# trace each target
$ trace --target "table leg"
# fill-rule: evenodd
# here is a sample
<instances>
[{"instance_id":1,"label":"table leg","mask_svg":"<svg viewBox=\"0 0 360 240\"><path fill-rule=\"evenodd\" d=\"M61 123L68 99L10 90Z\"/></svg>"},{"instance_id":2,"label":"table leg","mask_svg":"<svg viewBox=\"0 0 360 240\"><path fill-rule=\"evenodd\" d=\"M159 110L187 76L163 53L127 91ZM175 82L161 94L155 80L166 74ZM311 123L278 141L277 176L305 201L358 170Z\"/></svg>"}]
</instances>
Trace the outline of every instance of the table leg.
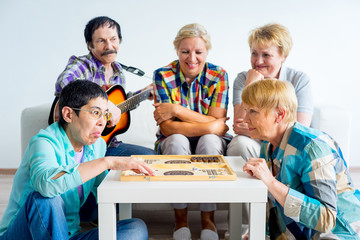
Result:
<instances>
[{"instance_id":1,"label":"table leg","mask_svg":"<svg viewBox=\"0 0 360 240\"><path fill-rule=\"evenodd\" d=\"M130 203L119 203L119 220L129 219L132 218L132 204Z\"/></svg>"},{"instance_id":2,"label":"table leg","mask_svg":"<svg viewBox=\"0 0 360 240\"><path fill-rule=\"evenodd\" d=\"M242 222L242 203L230 203L229 210L229 230L230 240L240 239L241 240Z\"/></svg>"},{"instance_id":3,"label":"table leg","mask_svg":"<svg viewBox=\"0 0 360 240\"><path fill-rule=\"evenodd\" d=\"M114 203L111 203L107 204L101 203L102 204L98 204L99 225L99 239L102 240L116 240L116 232L117 234L116 227L116 208Z\"/></svg>"},{"instance_id":4,"label":"table leg","mask_svg":"<svg viewBox=\"0 0 360 240\"><path fill-rule=\"evenodd\" d=\"M250 203L250 211L249 232L249 240L254 240L265 239L266 216L266 204L265 202L263 203Z\"/></svg>"}]
</instances>

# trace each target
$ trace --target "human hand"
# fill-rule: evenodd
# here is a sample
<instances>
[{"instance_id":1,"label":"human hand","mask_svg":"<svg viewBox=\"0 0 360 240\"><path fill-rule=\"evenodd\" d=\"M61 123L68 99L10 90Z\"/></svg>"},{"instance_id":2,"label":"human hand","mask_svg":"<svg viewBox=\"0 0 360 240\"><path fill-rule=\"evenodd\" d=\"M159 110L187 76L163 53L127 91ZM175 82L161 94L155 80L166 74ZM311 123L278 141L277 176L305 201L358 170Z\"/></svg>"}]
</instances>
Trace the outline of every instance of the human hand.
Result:
<instances>
[{"instance_id":1,"label":"human hand","mask_svg":"<svg viewBox=\"0 0 360 240\"><path fill-rule=\"evenodd\" d=\"M242 118L236 118L238 119L234 119L233 128L234 133L240 135L244 135L248 136L250 133L249 134L248 124L244 122L244 119Z\"/></svg>"},{"instance_id":2,"label":"human hand","mask_svg":"<svg viewBox=\"0 0 360 240\"><path fill-rule=\"evenodd\" d=\"M271 182L274 178L274 177L270 171L264 158L249 158L249 159L245 164L243 167L243 171L247 172L250 176L254 176L263 181L265 184L266 185Z\"/></svg>"},{"instance_id":3,"label":"human hand","mask_svg":"<svg viewBox=\"0 0 360 240\"><path fill-rule=\"evenodd\" d=\"M121 111L115 104L110 101L108 101L108 105L110 113L111 113L111 117L109 121L107 123L107 127L111 127L115 126L120 120L121 118Z\"/></svg>"},{"instance_id":4,"label":"human hand","mask_svg":"<svg viewBox=\"0 0 360 240\"><path fill-rule=\"evenodd\" d=\"M209 122L210 126L211 124L210 128L212 131L211 133L215 134L219 136L224 136L226 134L229 129L230 128L226 125L226 121L229 120L229 117L222 117L224 118L219 118L213 121Z\"/></svg>"},{"instance_id":5,"label":"human hand","mask_svg":"<svg viewBox=\"0 0 360 240\"><path fill-rule=\"evenodd\" d=\"M154 116L154 118L157 123L157 125L159 125L164 121L168 120L174 117L175 115L175 109L177 105L176 104L166 103L156 103L152 105L156 108L155 109L153 114Z\"/></svg>"},{"instance_id":6,"label":"human hand","mask_svg":"<svg viewBox=\"0 0 360 240\"><path fill-rule=\"evenodd\" d=\"M152 89L150 92L148 99L148 100L152 101L154 98L154 85L153 84L154 83L150 84L141 90L142 91L144 91L150 88Z\"/></svg>"},{"instance_id":7,"label":"human hand","mask_svg":"<svg viewBox=\"0 0 360 240\"><path fill-rule=\"evenodd\" d=\"M263 80L264 79L264 75L257 70L255 69L250 69L247 73L247 75L245 85L246 86L251 83L259 80Z\"/></svg>"},{"instance_id":8,"label":"human hand","mask_svg":"<svg viewBox=\"0 0 360 240\"><path fill-rule=\"evenodd\" d=\"M127 170L131 170L135 172L136 173L142 173L146 175L155 176L155 171L143 161L137 158L133 157L124 157L108 156L106 158L108 162L109 169L114 170L121 170L123 171Z\"/></svg>"}]
</instances>

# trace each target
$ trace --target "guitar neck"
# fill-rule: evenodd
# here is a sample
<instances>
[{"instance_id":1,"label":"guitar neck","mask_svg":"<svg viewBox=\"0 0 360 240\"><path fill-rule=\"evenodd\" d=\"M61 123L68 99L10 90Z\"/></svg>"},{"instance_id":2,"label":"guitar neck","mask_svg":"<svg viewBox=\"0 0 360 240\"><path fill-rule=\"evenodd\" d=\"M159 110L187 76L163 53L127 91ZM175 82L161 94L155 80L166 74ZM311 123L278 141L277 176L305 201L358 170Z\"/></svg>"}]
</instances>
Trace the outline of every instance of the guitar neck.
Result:
<instances>
[{"instance_id":1,"label":"guitar neck","mask_svg":"<svg viewBox=\"0 0 360 240\"><path fill-rule=\"evenodd\" d=\"M148 98L152 89L150 88L137 94L129 98L125 101L117 105L117 107L122 111L120 112L124 113L136 107L136 105L145 100Z\"/></svg>"}]
</instances>

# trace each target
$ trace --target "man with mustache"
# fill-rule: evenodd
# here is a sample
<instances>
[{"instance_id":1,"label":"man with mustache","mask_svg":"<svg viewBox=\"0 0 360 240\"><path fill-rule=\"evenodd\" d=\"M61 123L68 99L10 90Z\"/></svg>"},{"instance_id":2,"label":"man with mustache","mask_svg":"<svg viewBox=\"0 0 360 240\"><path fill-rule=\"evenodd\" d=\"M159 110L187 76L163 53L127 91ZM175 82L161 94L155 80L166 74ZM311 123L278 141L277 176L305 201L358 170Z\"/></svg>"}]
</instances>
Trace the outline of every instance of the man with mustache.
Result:
<instances>
[{"instance_id":1,"label":"man with mustache","mask_svg":"<svg viewBox=\"0 0 360 240\"><path fill-rule=\"evenodd\" d=\"M70 82L77 80L86 80L94 82L101 86L105 91L114 85L121 85L125 90L125 78L121 64L115 61L118 49L122 39L120 25L110 17L100 16L89 21L85 28L84 33L85 40L89 51L88 55L78 57L76 56L71 56L65 69L59 76L55 85L55 96L59 96L63 88ZM154 154L154 150L137 145L121 143L114 137L109 143L106 155L111 156L149 155ZM112 115L107 125L109 127L113 127L120 121L121 115L120 109L114 104L109 101L109 109ZM143 89L152 88L152 84Z\"/></svg>"}]
</instances>

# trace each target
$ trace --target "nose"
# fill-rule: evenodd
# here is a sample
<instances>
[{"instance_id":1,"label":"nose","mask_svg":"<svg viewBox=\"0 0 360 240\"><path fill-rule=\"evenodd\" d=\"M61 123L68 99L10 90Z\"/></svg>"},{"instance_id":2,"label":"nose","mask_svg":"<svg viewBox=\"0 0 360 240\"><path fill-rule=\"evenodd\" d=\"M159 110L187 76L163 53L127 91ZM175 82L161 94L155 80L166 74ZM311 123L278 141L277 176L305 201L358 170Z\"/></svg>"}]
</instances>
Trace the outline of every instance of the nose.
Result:
<instances>
[{"instance_id":1,"label":"nose","mask_svg":"<svg viewBox=\"0 0 360 240\"><path fill-rule=\"evenodd\" d=\"M112 49L112 44L110 39L107 39L105 43L106 50L107 49Z\"/></svg>"},{"instance_id":2,"label":"nose","mask_svg":"<svg viewBox=\"0 0 360 240\"><path fill-rule=\"evenodd\" d=\"M190 52L189 55L189 60L191 60L191 62L195 62L196 60L196 56L195 52Z\"/></svg>"},{"instance_id":3,"label":"nose","mask_svg":"<svg viewBox=\"0 0 360 240\"><path fill-rule=\"evenodd\" d=\"M101 116L99 120L98 118L97 124L100 126L105 126L107 122L106 119L105 115L104 117L103 115L102 118Z\"/></svg>"},{"instance_id":4,"label":"nose","mask_svg":"<svg viewBox=\"0 0 360 240\"><path fill-rule=\"evenodd\" d=\"M250 123L249 114L247 111L246 113L243 121L246 123Z\"/></svg>"}]
</instances>

